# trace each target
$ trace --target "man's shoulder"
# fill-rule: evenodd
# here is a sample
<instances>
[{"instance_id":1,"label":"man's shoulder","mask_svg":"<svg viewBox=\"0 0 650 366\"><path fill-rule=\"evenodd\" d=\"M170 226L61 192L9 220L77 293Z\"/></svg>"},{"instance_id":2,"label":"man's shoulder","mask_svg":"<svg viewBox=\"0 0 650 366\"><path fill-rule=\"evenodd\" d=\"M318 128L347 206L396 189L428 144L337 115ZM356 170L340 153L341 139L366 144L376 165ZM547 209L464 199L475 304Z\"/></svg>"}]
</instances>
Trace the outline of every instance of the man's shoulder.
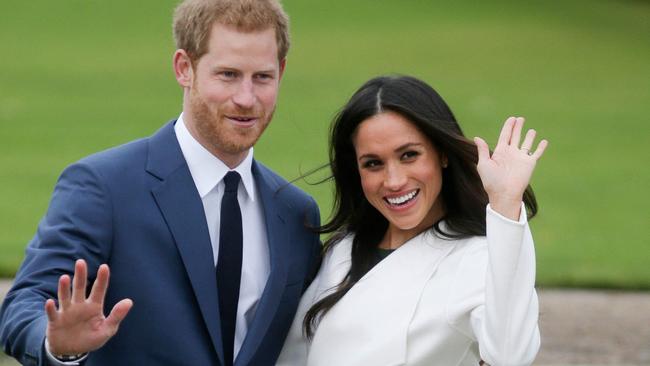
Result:
<instances>
[{"instance_id":1,"label":"man's shoulder","mask_svg":"<svg viewBox=\"0 0 650 366\"><path fill-rule=\"evenodd\" d=\"M118 171L138 163L142 164L146 160L147 152L147 142L150 138L140 138L135 140L94 153L81 159L72 165L84 165L95 169L104 170L114 170Z\"/></svg>"},{"instance_id":2,"label":"man's shoulder","mask_svg":"<svg viewBox=\"0 0 650 366\"><path fill-rule=\"evenodd\" d=\"M117 174L124 173L130 169L135 168L144 168L151 152L150 149L152 142L160 136L175 138L170 132L174 130L169 124L164 126L157 132L150 136L136 139L89 155L72 164L74 166L84 166L104 172L113 172ZM158 142L158 146L162 143L169 144L169 139Z\"/></svg>"},{"instance_id":3,"label":"man's shoulder","mask_svg":"<svg viewBox=\"0 0 650 366\"><path fill-rule=\"evenodd\" d=\"M310 195L269 168L258 161L255 161L254 168L254 174L259 175L270 187L281 200L292 206L303 206L311 202L316 203Z\"/></svg>"}]
</instances>

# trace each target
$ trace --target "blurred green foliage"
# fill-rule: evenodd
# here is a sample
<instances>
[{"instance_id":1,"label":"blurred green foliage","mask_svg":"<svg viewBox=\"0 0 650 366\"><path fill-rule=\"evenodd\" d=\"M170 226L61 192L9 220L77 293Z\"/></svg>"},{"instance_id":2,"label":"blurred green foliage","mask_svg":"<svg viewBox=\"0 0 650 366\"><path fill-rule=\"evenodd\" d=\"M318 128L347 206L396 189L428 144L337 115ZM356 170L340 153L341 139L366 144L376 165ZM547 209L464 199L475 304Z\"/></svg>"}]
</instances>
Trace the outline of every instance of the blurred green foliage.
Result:
<instances>
[{"instance_id":1,"label":"blurred green foliage","mask_svg":"<svg viewBox=\"0 0 650 366\"><path fill-rule=\"evenodd\" d=\"M481 135L494 144L502 121L510 115L521 115L551 143L536 172L533 184L542 210L532 224L538 252L538 284L546 286L582 286L650 289L650 194L650 169L646 168L650 95L650 3L643 1L584 0L568 1L507 1L487 2L404 0L284 0L285 7L291 17L293 40L275 119L255 149L256 157L290 179L326 162L328 122L356 88L373 76L388 73L410 74L426 80L444 96L469 136ZM175 0L94 0L36 1L4 0L0 4L0 42L3 52L0 67L0 275L13 276L22 259L25 247L45 210L58 174L67 165L88 154L150 134L181 111L181 92L173 77L170 58L174 50L170 23ZM330 186L298 183L319 201L324 219L330 213ZM307 180L316 181L324 177L322 173Z\"/></svg>"}]
</instances>

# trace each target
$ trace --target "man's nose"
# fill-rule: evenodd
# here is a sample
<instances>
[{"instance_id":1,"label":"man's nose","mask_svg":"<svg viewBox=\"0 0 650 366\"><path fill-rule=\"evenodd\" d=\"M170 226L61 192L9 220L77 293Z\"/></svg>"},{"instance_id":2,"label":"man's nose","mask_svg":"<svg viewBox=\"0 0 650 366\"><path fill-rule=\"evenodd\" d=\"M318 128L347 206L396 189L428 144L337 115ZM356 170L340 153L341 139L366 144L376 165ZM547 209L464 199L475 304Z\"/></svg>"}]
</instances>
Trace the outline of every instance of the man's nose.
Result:
<instances>
[{"instance_id":1,"label":"man's nose","mask_svg":"<svg viewBox=\"0 0 650 366\"><path fill-rule=\"evenodd\" d=\"M253 108L255 101L254 86L252 80L248 80L244 79L239 85L233 96L233 102L239 107L243 109L249 109Z\"/></svg>"}]
</instances>

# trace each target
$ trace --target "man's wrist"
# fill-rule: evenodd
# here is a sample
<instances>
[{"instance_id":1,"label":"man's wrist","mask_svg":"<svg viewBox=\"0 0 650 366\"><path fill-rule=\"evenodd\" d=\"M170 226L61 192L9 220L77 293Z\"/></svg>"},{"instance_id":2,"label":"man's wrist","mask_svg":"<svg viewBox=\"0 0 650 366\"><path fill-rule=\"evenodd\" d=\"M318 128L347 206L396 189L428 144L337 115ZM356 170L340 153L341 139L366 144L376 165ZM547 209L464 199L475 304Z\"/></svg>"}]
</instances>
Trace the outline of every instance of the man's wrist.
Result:
<instances>
[{"instance_id":1,"label":"man's wrist","mask_svg":"<svg viewBox=\"0 0 650 366\"><path fill-rule=\"evenodd\" d=\"M83 361L87 358L88 354L87 352L73 355L66 355L54 354L50 349L49 343L47 338L45 338L45 348L46 354L51 363L58 366L76 366L80 365L82 361Z\"/></svg>"}]
</instances>

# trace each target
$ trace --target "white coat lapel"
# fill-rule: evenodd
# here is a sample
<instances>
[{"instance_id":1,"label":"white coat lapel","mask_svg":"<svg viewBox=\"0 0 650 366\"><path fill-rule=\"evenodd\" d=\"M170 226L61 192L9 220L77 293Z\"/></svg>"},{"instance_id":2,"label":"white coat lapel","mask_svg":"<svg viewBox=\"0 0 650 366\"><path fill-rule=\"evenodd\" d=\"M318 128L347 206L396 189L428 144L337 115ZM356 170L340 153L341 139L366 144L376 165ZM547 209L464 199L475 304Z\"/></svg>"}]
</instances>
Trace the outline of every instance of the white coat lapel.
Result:
<instances>
[{"instance_id":1,"label":"white coat lapel","mask_svg":"<svg viewBox=\"0 0 650 366\"><path fill-rule=\"evenodd\" d=\"M318 326L309 354L309 365L356 365L391 366L405 364L408 329L425 285L433 275L442 259L447 256L453 247L453 242L440 239L428 231L410 240L378 264L370 271L327 313Z\"/></svg>"}]
</instances>

